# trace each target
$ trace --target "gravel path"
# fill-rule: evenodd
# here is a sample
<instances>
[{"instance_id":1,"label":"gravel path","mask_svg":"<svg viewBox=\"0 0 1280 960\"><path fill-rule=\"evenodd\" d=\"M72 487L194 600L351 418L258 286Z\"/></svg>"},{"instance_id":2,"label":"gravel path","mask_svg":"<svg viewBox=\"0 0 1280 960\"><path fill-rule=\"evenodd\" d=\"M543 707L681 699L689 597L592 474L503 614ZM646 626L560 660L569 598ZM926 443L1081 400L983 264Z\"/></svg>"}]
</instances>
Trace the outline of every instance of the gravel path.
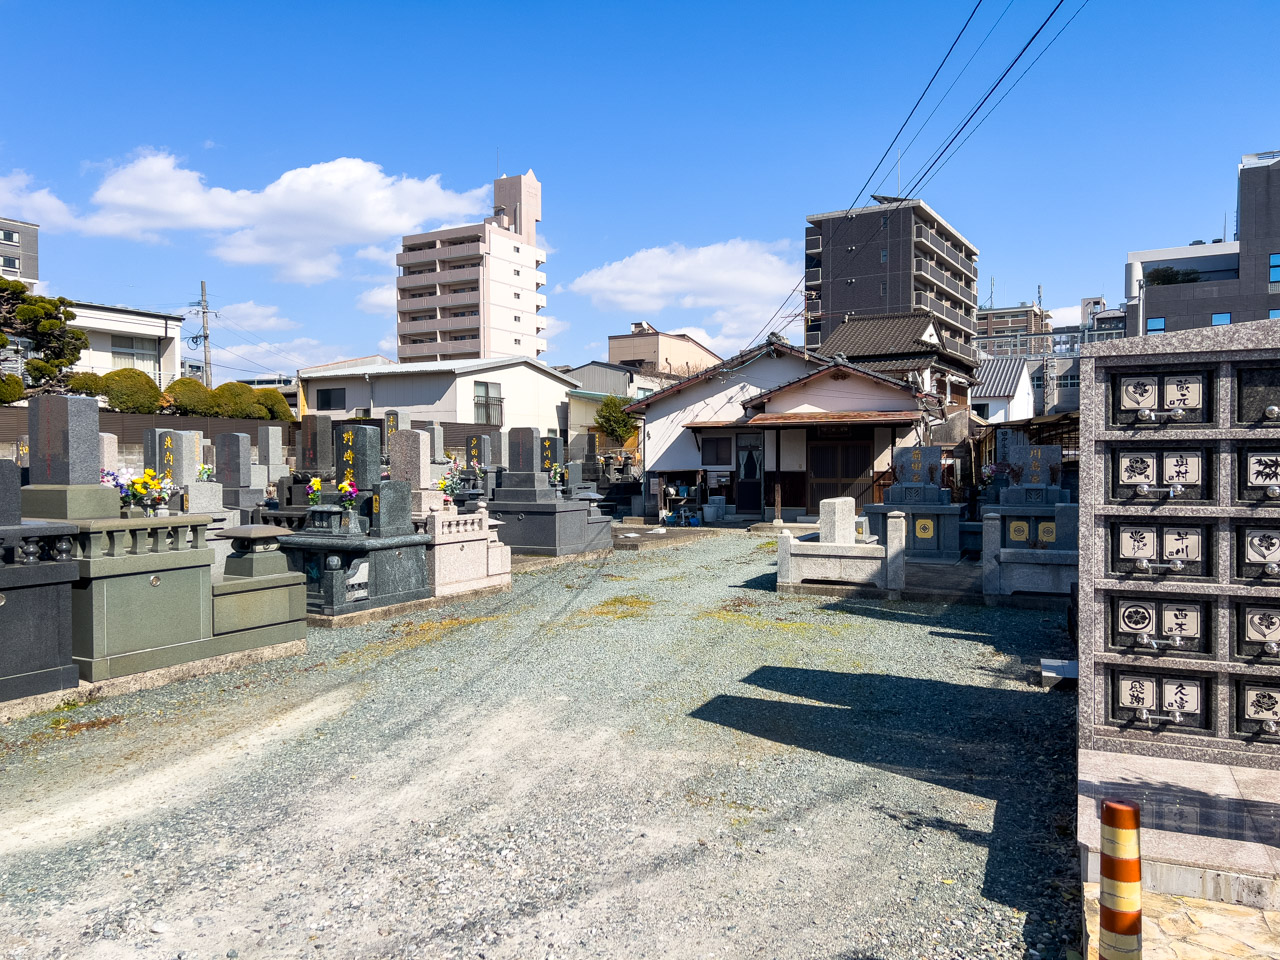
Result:
<instances>
[{"instance_id":1,"label":"gravel path","mask_svg":"<svg viewBox=\"0 0 1280 960\"><path fill-rule=\"evenodd\" d=\"M309 654L0 726L0 957L193 958L319 957L614 958L879 958L1061 957L1077 943L1080 911L1074 867L1074 696L1029 685L1036 658L1070 652L1059 615L1027 611L777 596L773 591L773 551L752 536L732 533L674 548L518 575L513 593L453 605L427 618L313 633Z\"/></svg>"}]
</instances>

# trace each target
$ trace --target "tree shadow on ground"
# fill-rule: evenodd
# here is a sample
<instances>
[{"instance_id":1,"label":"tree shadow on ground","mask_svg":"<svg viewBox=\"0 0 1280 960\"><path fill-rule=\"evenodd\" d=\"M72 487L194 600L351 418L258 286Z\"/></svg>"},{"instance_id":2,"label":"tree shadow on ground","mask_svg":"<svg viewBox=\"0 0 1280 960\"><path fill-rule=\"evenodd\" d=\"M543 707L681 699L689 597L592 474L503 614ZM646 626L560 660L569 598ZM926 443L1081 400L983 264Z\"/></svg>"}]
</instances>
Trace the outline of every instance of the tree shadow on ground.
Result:
<instances>
[{"instance_id":1,"label":"tree shadow on ground","mask_svg":"<svg viewBox=\"0 0 1280 960\"><path fill-rule=\"evenodd\" d=\"M744 683L818 704L728 695L715 697L691 713L692 717L780 743L881 769L891 773L989 799L996 805L991 833L914 811L897 811L891 815L909 828L927 826L986 847L988 855L982 890L984 897L1030 913L1058 913L1067 924L1072 921L1052 883L1076 884L1072 825L1075 805L1074 714L1067 702L1029 690L998 689L899 676L764 666L744 678Z\"/></svg>"}]
</instances>

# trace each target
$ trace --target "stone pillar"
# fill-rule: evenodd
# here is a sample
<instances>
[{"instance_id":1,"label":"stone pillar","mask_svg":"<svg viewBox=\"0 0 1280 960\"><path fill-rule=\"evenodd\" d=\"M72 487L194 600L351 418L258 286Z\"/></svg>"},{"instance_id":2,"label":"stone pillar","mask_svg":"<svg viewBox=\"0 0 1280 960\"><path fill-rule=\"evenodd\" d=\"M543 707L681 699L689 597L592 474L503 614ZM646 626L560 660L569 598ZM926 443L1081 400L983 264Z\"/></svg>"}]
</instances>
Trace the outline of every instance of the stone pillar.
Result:
<instances>
[{"instance_id":1,"label":"stone pillar","mask_svg":"<svg viewBox=\"0 0 1280 960\"><path fill-rule=\"evenodd\" d=\"M894 594L900 594L905 588L906 534L906 514L901 511L892 511L887 514L886 523L885 559L886 567L886 589Z\"/></svg>"},{"instance_id":2,"label":"stone pillar","mask_svg":"<svg viewBox=\"0 0 1280 960\"><path fill-rule=\"evenodd\" d=\"M983 518L982 573L982 579L984 599L987 605L996 605L1001 594L1000 554L1002 542L1002 516L998 513L988 513Z\"/></svg>"},{"instance_id":3,"label":"stone pillar","mask_svg":"<svg viewBox=\"0 0 1280 960\"><path fill-rule=\"evenodd\" d=\"M792 578L791 549L794 541L790 530L784 529L779 535L777 543L777 584L790 584L794 582Z\"/></svg>"},{"instance_id":4,"label":"stone pillar","mask_svg":"<svg viewBox=\"0 0 1280 960\"><path fill-rule=\"evenodd\" d=\"M856 499L849 497L824 499L820 502L819 517L820 543L852 544L856 542L856 526L857 508Z\"/></svg>"},{"instance_id":5,"label":"stone pillar","mask_svg":"<svg viewBox=\"0 0 1280 960\"><path fill-rule=\"evenodd\" d=\"M42 395L29 399L28 422L30 438L30 480L31 484L78 485L100 484L100 466L98 446L99 420L97 401L94 397Z\"/></svg>"},{"instance_id":6,"label":"stone pillar","mask_svg":"<svg viewBox=\"0 0 1280 960\"><path fill-rule=\"evenodd\" d=\"M226 433L217 435L215 442L216 456L215 478L225 488L236 489L250 487L250 450L249 435L240 433Z\"/></svg>"},{"instance_id":7,"label":"stone pillar","mask_svg":"<svg viewBox=\"0 0 1280 960\"><path fill-rule=\"evenodd\" d=\"M346 424L337 433L335 450L337 482L352 482L360 492L369 492L381 479L381 428L372 426L362 426Z\"/></svg>"},{"instance_id":8,"label":"stone pillar","mask_svg":"<svg viewBox=\"0 0 1280 960\"><path fill-rule=\"evenodd\" d=\"M268 468L268 477L279 477L284 467L283 444L283 429L278 426L259 426L258 431L258 464Z\"/></svg>"}]
</instances>

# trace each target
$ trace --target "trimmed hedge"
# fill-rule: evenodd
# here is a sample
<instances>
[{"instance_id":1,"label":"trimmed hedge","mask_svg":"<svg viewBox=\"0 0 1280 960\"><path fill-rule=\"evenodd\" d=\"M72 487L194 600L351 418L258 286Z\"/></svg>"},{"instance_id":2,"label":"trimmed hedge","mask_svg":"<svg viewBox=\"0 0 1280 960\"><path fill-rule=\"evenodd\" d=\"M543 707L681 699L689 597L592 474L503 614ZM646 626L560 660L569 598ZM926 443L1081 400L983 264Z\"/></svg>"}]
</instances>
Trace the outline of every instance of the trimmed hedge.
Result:
<instances>
[{"instance_id":1,"label":"trimmed hedge","mask_svg":"<svg viewBox=\"0 0 1280 960\"><path fill-rule=\"evenodd\" d=\"M161 391L153 379L142 370L126 368L110 372L102 378L106 397L111 408L121 412L130 413L153 414L158 411L161 401Z\"/></svg>"},{"instance_id":2,"label":"trimmed hedge","mask_svg":"<svg viewBox=\"0 0 1280 960\"><path fill-rule=\"evenodd\" d=\"M214 414L216 405L213 393L200 381L193 378L181 378L171 383L166 393L173 399L173 412L183 415L209 416Z\"/></svg>"},{"instance_id":3,"label":"trimmed hedge","mask_svg":"<svg viewBox=\"0 0 1280 960\"><path fill-rule=\"evenodd\" d=\"M268 419L292 422L295 418L287 402L279 390L273 387L256 389L254 396L255 403L262 406L267 411Z\"/></svg>"},{"instance_id":4,"label":"trimmed hedge","mask_svg":"<svg viewBox=\"0 0 1280 960\"><path fill-rule=\"evenodd\" d=\"M244 383L230 381L222 384L213 390L214 415L230 418L254 418L249 408L255 403L254 388Z\"/></svg>"},{"instance_id":5,"label":"trimmed hedge","mask_svg":"<svg viewBox=\"0 0 1280 960\"><path fill-rule=\"evenodd\" d=\"M0 404L11 404L23 398L25 392L23 382L19 376L12 374L0 374Z\"/></svg>"},{"instance_id":6,"label":"trimmed hedge","mask_svg":"<svg viewBox=\"0 0 1280 960\"><path fill-rule=\"evenodd\" d=\"M74 374L69 378L67 388L70 393L94 396L104 395L106 391L103 376L90 372L80 372Z\"/></svg>"}]
</instances>

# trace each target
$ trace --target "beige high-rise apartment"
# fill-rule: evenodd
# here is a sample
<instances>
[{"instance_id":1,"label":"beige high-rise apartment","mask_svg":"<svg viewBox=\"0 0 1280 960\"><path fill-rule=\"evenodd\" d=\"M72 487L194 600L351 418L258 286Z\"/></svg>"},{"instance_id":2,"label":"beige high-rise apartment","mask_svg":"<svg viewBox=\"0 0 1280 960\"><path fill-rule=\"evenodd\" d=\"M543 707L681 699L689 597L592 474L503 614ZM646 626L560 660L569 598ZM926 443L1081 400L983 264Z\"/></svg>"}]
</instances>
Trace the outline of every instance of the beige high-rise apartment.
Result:
<instances>
[{"instance_id":1,"label":"beige high-rise apartment","mask_svg":"<svg viewBox=\"0 0 1280 960\"><path fill-rule=\"evenodd\" d=\"M536 225L541 219L541 185L531 170L523 175L494 180L494 215L477 224L442 229L403 237L397 260L397 312L398 360L405 362L503 357L536 357L548 349L539 313L547 303L541 290L545 283L545 251L537 246Z\"/></svg>"}]
</instances>

